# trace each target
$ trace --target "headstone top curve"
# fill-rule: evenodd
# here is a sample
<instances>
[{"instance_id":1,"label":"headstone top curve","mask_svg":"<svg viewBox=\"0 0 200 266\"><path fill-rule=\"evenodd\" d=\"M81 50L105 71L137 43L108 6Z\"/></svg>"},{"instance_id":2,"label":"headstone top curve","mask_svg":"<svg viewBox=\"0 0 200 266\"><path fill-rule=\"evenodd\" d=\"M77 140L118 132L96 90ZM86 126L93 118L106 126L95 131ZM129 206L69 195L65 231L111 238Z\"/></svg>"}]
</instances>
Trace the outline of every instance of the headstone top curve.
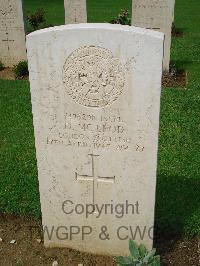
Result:
<instances>
[{"instance_id":1,"label":"headstone top curve","mask_svg":"<svg viewBox=\"0 0 200 266\"><path fill-rule=\"evenodd\" d=\"M132 32L138 34L145 34L158 38L162 40L164 39L164 35L162 32L158 32L153 30L141 28L133 26L119 25L115 24L103 23L82 23L78 24L71 24L59 26L52 27L35 31L27 35L27 38L34 36L35 36L46 33L63 31L64 30L73 30L90 29L94 29L99 30L103 29L104 30L123 31Z\"/></svg>"}]
</instances>

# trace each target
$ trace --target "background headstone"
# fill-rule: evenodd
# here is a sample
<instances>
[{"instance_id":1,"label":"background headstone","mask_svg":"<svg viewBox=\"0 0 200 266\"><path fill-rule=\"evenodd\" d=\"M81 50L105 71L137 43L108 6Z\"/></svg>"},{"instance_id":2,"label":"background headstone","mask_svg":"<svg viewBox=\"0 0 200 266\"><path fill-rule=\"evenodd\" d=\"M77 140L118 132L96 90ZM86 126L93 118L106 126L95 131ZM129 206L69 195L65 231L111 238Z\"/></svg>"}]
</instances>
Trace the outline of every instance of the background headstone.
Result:
<instances>
[{"instance_id":1,"label":"background headstone","mask_svg":"<svg viewBox=\"0 0 200 266\"><path fill-rule=\"evenodd\" d=\"M64 0L65 10L65 24L72 24L83 23L87 23L87 5L86 0Z\"/></svg>"},{"instance_id":2,"label":"background headstone","mask_svg":"<svg viewBox=\"0 0 200 266\"><path fill-rule=\"evenodd\" d=\"M150 0L133 0L132 11L132 25L149 29L151 29L165 33L164 49L163 68L164 72L169 70L170 57L171 39L171 32L173 19L174 9L174 0L158 0L154 1Z\"/></svg>"},{"instance_id":3,"label":"background headstone","mask_svg":"<svg viewBox=\"0 0 200 266\"><path fill-rule=\"evenodd\" d=\"M172 24L174 22L175 18L175 0L172 0L172 13L173 11L172 16Z\"/></svg>"},{"instance_id":4,"label":"background headstone","mask_svg":"<svg viewBox=\"0 0 200 266\"><path fill-rule=\"evenodd\" d=\"M27 59L26 54L25 34L24 29L23 13L21 0L0 0L0 60L6 67L11 67L19 62Z\"/></svg>"},{"instance_id":5,"label":"background headstone","mask_svg":"<svg viewBox=\"0 0 200 266\"><path fill-rule=\"evenodd\" d=\"M27 44L31 90L40 190L43 224L45 228L44 241L46 247L64 246L95 253L106 254L123 255L128 253L128 239L137 227L144 233L143 241L136 232L136 239L138 243L143 242L148 248L152 248L152 239L154 220L154 214L159 116L164 34L158 32L126 26L106 24L81 24L56 27L32 33L27 38ZM105 208L99 218L97 207L92 215L87 216L85 210L81 215L82 207L87 204L103 206L110 204L105 215ZM103 241L104 235L105 225L110 238ZM82 230L86 230L88 235L82 240ZM124 215L119 218L122 208L120 204L124 204ZM52 232L51 239L47 234L47 229ZM70 229L78 234L70 236ZM128 207L125 203L133 205ZM139 206L137 211L137 201Z\"/></svg>"}]
</instances>

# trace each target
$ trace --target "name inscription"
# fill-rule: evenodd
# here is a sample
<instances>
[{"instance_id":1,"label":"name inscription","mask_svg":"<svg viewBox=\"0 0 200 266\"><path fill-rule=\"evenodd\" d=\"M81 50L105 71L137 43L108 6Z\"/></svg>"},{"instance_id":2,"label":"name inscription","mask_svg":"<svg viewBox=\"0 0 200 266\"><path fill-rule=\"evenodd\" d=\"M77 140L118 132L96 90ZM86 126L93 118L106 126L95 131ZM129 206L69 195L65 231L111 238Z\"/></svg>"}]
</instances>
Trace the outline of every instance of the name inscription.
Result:
<instances>
[{"instance_id":1,"label":"name inscription","mask_svg":"<svg viewBox=\"0 0 200 266\"><path fill-rule=\"evenodd\" d=\"M77 113L70 113L66 112L64 116L64 125L62 129L58 129L58 127L52 128L48 137L47 138L47 144L61 144L65 146L82 147L86 147L94 149L112 149L120 151L129 149L129 146L131 142L131 138L128 134L128 128L126 124L120 116L113 115L109 116L105 116L103 115L97 116L93 114Z\"/></svg>"}]
</instances>

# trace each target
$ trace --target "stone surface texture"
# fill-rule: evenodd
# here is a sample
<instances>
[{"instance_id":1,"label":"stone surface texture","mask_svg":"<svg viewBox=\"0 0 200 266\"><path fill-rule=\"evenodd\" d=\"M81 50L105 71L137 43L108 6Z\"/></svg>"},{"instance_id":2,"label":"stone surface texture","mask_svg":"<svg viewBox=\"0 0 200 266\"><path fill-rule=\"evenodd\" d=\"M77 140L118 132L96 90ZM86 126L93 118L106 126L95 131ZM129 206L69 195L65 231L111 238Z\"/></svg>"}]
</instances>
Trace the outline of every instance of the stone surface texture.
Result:
<instances>
[{"instance_id":1,"label":"stone surface texture","mask_svg":"<svg viewBox=\"0 0 200 266\"><path fill-rule=\"evenodd\" d=\"M0 61L7 67L11 67L16 64L20 61L27 60L26 53L25 35L24 28L23 13L22 4L21 0L0 0Z\"/></svg>"},{"instance_id":2,"label":"stone surface texture","mask_svg":"<svg viewBox=\"0 0 200 266\"><path fill-rule=\"evenodd\" d=\"M175 1L176 0L172 0L172 24L175 20L175 3L176 5Z\"/></svg>"},{"instance_id":3,"label":"stone surface texture","mask_svg":"<svg viewBox=\"0 0 200 266\"><path fill-rule=\"evenodd\" d=\"M27 36L27 44L36 148L43 224L52 234L51 239L44 231L44 242L46 247L69 247L83 251L102 254L121 255L128 254L128 238L133 236L137 226L145 233L143 240L136 233L136 242L145 244L148 248L152 248L152 237L149 237L148 232L152 234L152 227L154 223L154 213L157 159L161 83L163 46L164 34L154 31L126 26L106 24L81 24L56 27L35 32ZM88 203L94 212L87 217L86 212L81 213ZM122 204L126 205L126 201L136 207L126 207L122 216ZM110 238L104 241L104 227L105 225ZM97 209L103 207L101 215ZM84 231L89 235L81 236ZM105 204L109 205L106 212ZM70 236L70 231L76 233ZM137 211L137 201L139 206Z\"/></svg>"},{"instance_id":4,"label":"stone surface texture","mask_svg":"<svg viewBox=\"0 0 200 266\"><path fill-rule=\"evenodd\" d=\"M64 0L65 12L65 24L72 24L83 23L87 23L87 4L86 0Z\"/></svg>"},{"instance_id":5,"label":"stone surface texture","mask_svg":"<svg viewBox=\"0 0 200 266\"><path fill-rule=\"evenodd\" d=\"M164 72L169 70L170 57L171 39L171 32L174 13L174 7L175 1L173 0L133 0L132 9L132 24L133 26L151 29L165 33L164 49L163 68Z\"/></svg>"}]
</instances>

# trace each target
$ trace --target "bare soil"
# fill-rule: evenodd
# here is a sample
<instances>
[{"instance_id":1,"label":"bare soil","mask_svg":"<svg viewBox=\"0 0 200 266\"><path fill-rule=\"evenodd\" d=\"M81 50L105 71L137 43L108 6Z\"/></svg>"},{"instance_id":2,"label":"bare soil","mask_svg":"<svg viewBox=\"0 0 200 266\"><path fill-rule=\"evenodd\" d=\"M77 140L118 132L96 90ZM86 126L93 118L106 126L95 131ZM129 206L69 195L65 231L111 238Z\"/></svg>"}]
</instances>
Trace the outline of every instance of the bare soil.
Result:
<instances>
[{"instance_id":1,"label":"bare soil","mask_svg":"<svg viewBox=\"0 0 200 266\"><path fill-rule=\"evenodd\" d=\"M37 221L31 218L6 215L0 215L0 265L3 266L39 266L37 265L51 266L54 261L58 261L58 266L62 265L69 266L78 266L78 264L82 264L84 266L109 266L116 265L113 258L88 254L65 248L59 248L48 249L44 248L41 233L41 221ZM190 240L179 239L175 237L170 237L167 239L161 238L156 241L156 245L158 252L161 256L162 265L186 266L195 266L200 265L200 242L197 238ZM14 239L16 243L9 243Z\"/></svg>"},{"instance_id":2,"label":"bare soil","mask_svg":"<svg viewBox=\"0 0 200 266\"><path fill-rule=\"evenodd\" d=\"M0 79L9 80L15 80L15 76L11 68L4 68L4 69L0 71Z\"/></svg>"},{"instance_id":3,"label":"bare soil","mask_svg":"<svg viewBox=\"0 0 200 266\"><path fill-rule=\"evenodd\" d=\"M12 68L4 68L4 69L0 71L0 79L7 80L14 80L16 79ZM28 76L23 76L25 77L18 78L21 80L28 80Z\"/></svg>"},{"instance_id":4,"label":"bare soil","mask_svg":"<svg viewBox=\"0 0 200 266\"><path fill-rule=\"evenodd\" d=\"M163 73L162 82L162 86L164 87L181 88L186 88L187 86L187 72L184 70L170 69L170 71L168 72Z\"/></svg>"},{"instance_id":5,"label":"bare soil","mask_svg":"<svg viewBox=\"0 0 200 266\"><path fill-rule=\"evenodd\" d=\"M155 246L157 249L157 253L162 256L161 257L161 265L164 266L172 265L173 266L199 266L200 264L200 238L197 237L192 239L185 239L174 236L165 238L160 238L157 242L156 240Z\"/></svg>"}]
</instances>

